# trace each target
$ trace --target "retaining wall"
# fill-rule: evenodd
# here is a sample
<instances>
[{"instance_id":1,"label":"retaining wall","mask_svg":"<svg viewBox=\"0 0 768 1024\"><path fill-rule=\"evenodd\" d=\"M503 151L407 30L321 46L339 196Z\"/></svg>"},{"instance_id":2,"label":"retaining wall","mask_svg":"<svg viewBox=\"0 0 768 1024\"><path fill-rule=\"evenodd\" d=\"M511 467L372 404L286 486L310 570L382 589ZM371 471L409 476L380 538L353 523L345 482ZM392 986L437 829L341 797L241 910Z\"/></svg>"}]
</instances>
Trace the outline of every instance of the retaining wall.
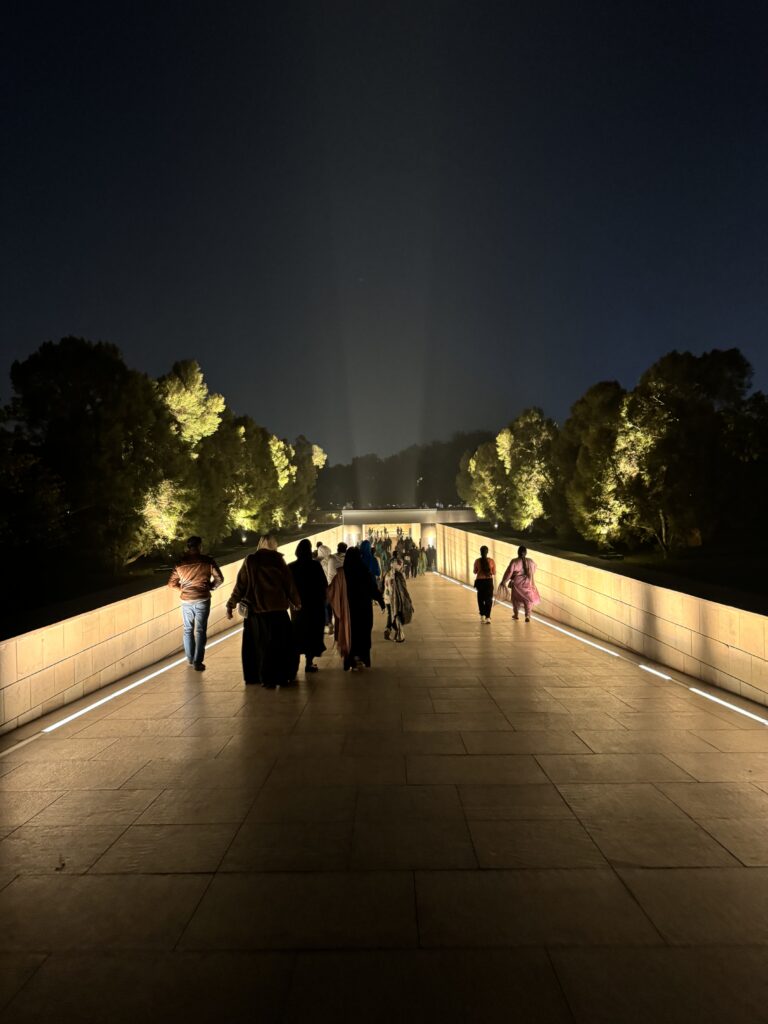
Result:
<instances>
[{"instance_id":1,"label":"retaining wall","mask_svg":"<svg viewBox=\"0 0 768 1024\"><path fill-rule=\"evenodd\" d=\"M768 617L632 579L616 572L590 566L530 548L529 555L538 564L537 583L543 602L536 610L549 618L639 654L649 660L768 706ZM486 544L497 566L498 580L517 551L517 545L447 526L437 525L438 566L445 574L472 584L472 567L481 545Z\"/></svg>"},{"instance_id":2,"label":"retaining wall","mask_svg":"<svg viewBox=\"0 0 768 1024\"><path fill-rule=\"evenodd\" d=\"M4 641L0 645L0 733L4 733L125 677L141 671L181 651L182 630L178 591L162 586ZM208 630L209 637L227 628L225 607L243 556L220 563L225 579L225 585L213 592ZM341 537L341 526L327 529L309 537L313 544L321 538L334 550ZM281 550L288 561L293 560L294 541Z\"/></svg>"}]
</instances>

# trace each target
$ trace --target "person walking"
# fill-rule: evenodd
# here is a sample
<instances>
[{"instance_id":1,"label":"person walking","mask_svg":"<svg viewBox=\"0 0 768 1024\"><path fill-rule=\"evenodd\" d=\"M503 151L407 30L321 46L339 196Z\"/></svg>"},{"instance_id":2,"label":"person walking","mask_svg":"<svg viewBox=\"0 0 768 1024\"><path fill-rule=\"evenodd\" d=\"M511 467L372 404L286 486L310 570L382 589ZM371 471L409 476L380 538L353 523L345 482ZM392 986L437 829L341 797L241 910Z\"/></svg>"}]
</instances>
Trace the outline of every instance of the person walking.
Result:
<instances>
[{"instance_id":1,"label":"person walking","mask_svg":"<svg viewBox=\"0 0 768 1024\"><path fill-rule=\"evenodd\" d=\"M378 587L380 583L381 573L381 567L377 559L373 553L371 545L369 541L363 541L359 548L361 560L370 573Z\"/></svg>"},{"instance_id":2,"label":"person walking","mask_svg":"<svg viewBox=\"0 0 768 1024\"><path fill-rule=\"evenodd\" d=\"M403 572L403 563L395 557L392 561L389 569L385 575L383 590L387 616L387 625L384 632L385 639L390 639L394 631L394 641L400 643L405 641L403 626L409 624L413 615L413 605L408 591Z\"/></svg>"},{"instance_id":3,"label":"person walking","mask_svg":"<svg viewBox=\"0 0 768 1024\"><path fill-rule=\"evenodd\" d=\"M313 558L311 543L307 538L299 542L295 550L296 560L288 565L301 601L301 607L291 609L294 645L297 654L305 656L305 673L313 673L318 671L318 667L314 664L314 659L321 656L326 649L323 637L325 632L327 583L326 576L319 559Z\"/></svg>"},{"instance_id":4,"label":"person walking","mask_svg":"<svg viewBox=\"0 0 768 1024\"><path fill-rule=\"evenodd\" d=\"M540 603L541 599L534 580L536 569L536 563L531 559L527 558L527 549L524 545L518 549L517 557L510 562L500 584L509 588L511 595L511 601L513 608L513 619L519 620L519 607L523 607L526 622L530 622L530 611L532 606Z\"/></svg>"},{"instance_id":5,"label":"person walking","mask_svg":"<svg viewBox=\"0 0 768 1024\"><path fill-rule=\"evenodd\" d=\"M475 560L473 570L475 577L475 586L477 593L478 607L482 623L490 624L493 601L494 579L496 569L494 560L488 557L488 547L484 545L480 549L480 557Z\"/></svg>"},{"instance_id":6,"label":"person walking","mask_svg":"<svg viewBox=\"0 0 768 1024\"><path fill-rule=\"evenodd\" d=\"M329 591L329 598L335 616L335 637L339 652L343 660L344 671L366 667L370 668L371 637L373 622L372 602L376 602L384 610L384 600L376 582L362 561L359 549L354 547L347 550L342 568L335 575Z\"/></svg>"},{"instance_id":7,"label":"person walking","mask_svg":"<svg viewBox=\"0 0 768 1024\"><path fill-rule=\"evenodd\" d=\"M169 577L168 586L180 591L181 608L183 624L183 645L188 664L201 673L206 669L204 658L211 601L210 594L225 581L220 568L213 558L202 553L202 537L193 536L187 540L185 553L176 563Z\"/></svg>"},{"instance_id":8,"label":"person walking","mask_svg":"<svg viewBox=\"0 0 768 1024\"><path fill-rule=\"evenodd\" d=\"M258 685L270 689L294 682L299 660L294 648L291 621L288 614L288 607L300 608L301 601L294 579L277 547L277 540L271 533L261 538L257 550L246 557L238 573L235 585L227 605L227 618L232 620L235 607L240 606L245 613L242 638L242 665L245 684Z\"/></svg>"}]
</instances>

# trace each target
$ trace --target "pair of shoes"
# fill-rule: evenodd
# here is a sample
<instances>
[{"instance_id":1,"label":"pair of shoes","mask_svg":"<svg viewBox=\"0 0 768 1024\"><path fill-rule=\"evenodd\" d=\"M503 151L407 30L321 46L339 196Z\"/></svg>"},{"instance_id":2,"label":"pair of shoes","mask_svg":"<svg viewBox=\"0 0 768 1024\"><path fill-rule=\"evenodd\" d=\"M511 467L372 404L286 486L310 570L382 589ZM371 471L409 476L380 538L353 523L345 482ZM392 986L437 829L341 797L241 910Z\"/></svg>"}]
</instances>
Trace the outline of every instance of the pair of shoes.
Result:
<instances>
[{"instance_id":1,"label":"pair of shoes","mask_svg":"<svg viewBox=\"0 0 768 1024\"><path fill-rule=\"evenodd\" d=\"M187 660L187 665L190 667L194 667L194 661L192 660Z\"/></svg>"},{"instance_id":2,"label":"pair of shoes","mask_svg":"<svg viewBox=\"0 0 768 1024\"><path fill-rule=\"evenodd\" d=\"M318 666L314 665L315 664L312 664L305 666L305 673L314 673L318 671Z\"/></svg>"},{"instance_id":3,"label":"pair of shoes","mask_svg":"<svg viewBox=\"0 0 768 1024\"><path fill-rule=\"evenodd\" d=\"M530 617L526 617L525 620L526 623L529 623L531 621Z\"/></svg>"},{"instance_id":4,"label":"pair of shoes","mask_svg":"<svg viewBox=\"0 0 768 1024\"><path fill-rule=\"evenodd\" d=\"M399 637L394 641L397 643L401 643L405 642L405 638L403 637Z\"/></svg>"},{"instance_id":5,"label":"pair of shoes","mask_svg":"<svg viewBox=\"0 0 768 1024\"><path fill-rule=\"evenodd\" d=\"M486 617L483 615L482 616L481 614L480 619L483 624L486 620Z\"/></svg>"},{"instance_id":6,"label":"pair of shoes","mask_svg":"<svg viewBox=\"0 0 768 1024\"><path fill-rule=\"evenodd\" d=\"M195 663L194 666L195 671L201 672L206 670L206 665L203 663Z\"/></svg>"},{"instance_id":7,"label":"pair of shoes","mask_svg":"<svg viewBox=\"0 0 768 1024\"><path fill-rule=\"evenodd\" d=\"M519 615L517 614L513 614L512 618L516 621L519 620Z\"/></svg>"},{"instance_id":8,"label":"pair of shoes","mask_svg":"<svg viewBox=\"0 0 768 1024\"><path fill-rule=\"evenodd\" d=\"M384 633L384 637L387 641L388 640L390 639L390 631L389 629L385 629Z\"/></svg>"},{"instance_id":9,"label":"pair of shoes","mask_svg":"<svg viewBox=\"0 0 768 1024\"><path fill-rule=\"evenodd\" d=\"M263 688L272 690L276 688L276 684L272 683L260 683Z\"/></svg>"},{"instance_id":10,"label":"pair of shoes","mask_svg":"<svg viewBox=\"0 0 768 1024\"><path fill-rule=\"evenodd\" d=\"M491 624L491 620L490 616L489 616L485 618L485 624Z\"/></svg>"}]
</instances>

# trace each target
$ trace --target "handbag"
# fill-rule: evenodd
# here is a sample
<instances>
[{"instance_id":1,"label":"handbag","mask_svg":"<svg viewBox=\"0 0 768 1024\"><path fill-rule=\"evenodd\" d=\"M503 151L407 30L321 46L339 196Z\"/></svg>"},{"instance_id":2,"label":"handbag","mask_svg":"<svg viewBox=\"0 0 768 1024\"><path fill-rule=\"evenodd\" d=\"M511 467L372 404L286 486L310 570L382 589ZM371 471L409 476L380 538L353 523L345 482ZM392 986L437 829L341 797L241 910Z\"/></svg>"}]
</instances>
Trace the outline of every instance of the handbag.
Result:
<instances>
[{"instance_id":1,"label":"handbag","mask_svg":"<svg viewBox=\"0 0 768 1024\"><path fill-rule=\"evenodd\" d=\"M247 601L243 600L238 602L237 609L239 614L244 618L249 617L250 613L250 607Z\"/></svg>"}]
</instances>

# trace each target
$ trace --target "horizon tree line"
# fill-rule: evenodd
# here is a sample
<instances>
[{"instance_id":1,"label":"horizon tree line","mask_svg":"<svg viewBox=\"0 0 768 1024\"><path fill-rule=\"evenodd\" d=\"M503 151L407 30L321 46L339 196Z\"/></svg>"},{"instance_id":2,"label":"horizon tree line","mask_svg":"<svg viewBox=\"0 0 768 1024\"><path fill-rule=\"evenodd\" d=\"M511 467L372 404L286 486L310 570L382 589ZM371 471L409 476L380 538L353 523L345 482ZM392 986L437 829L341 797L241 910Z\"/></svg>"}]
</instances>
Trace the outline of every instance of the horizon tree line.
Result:
<instances>
[{"instance_id":1,"label":"horizon tree line","mask_svg":"<svg viewBox=\"0 0 768 1024\"><path fill-rule=\"evenodd\" d=\"M498 522L522 534L584 539L601 549L654 545L665 555L677 550L728 541L729 537L756 538L768 496L768 398L760 391L751 391L752 367L736 348L696 354L672 351L655 362L629 391L613 380L594 384L575 402L561 427L538 407L526 408L494 437L462 455L456 482L458 494L483 519Z\"/></svg>"},{"instance_id":2,"label":"horizon tree line","mask_svg":"<svg viewBox=\"0 0 768 1024\"><path fill-rule=\"evenodd\" d=\"M210 392L196 360L177 361L167 374L156 380L127 366L118 347L110 343L66 336L58 342L46 341L35 353L11 366L12 398L0 411L0 539L18 560L60 553L75 555L78 569L85 567L115 572L141 557L158 552L167 553L188 534L200 534L212 545L238 532L302 526L312 510L318 474L326 462L325 452L301 434L291 443L229 407L224 396Z\"/></svg>"}]
</instances>

